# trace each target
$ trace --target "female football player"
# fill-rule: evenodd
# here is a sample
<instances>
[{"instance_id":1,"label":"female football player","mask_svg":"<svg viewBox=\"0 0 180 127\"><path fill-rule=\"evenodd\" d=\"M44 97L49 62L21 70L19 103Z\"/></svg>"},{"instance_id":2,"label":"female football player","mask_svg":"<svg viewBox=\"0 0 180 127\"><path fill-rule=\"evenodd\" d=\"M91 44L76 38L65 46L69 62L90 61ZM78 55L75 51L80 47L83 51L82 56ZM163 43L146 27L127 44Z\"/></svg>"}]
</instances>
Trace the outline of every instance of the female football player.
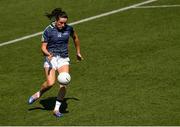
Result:
<instances>
[{"instance_id":1,"label":"female football player","mask_svg":"<svg viewBox=\"0 0 180 127\"><path fill-rule=\"evenodd\" d=\"M52 21L54 21L48 26L47 26L42 35L42 40L41 49L43 53L45 58L44 67L46 78L45 82L42 84L40 90L34 94L29 98L28 103L31 104L41 97L43 93L50 89L55 83L56 77L55 72L57 71L58 73L65 72L69 73L69 62L70 60L68 56L68 45L69 37L71 36L73 40L75 45L76 51L77 60L81 61L83 58L80 52L80 44L77 33L74 30L72 26L67 25L68 16L67 16L66 12L61 10L60 8L55 8L50 14L46 14L47 17ZM56 117L61 117L63 113L60 113L59 109L64 98L65 97L67 85L63 84L60 84L60 88L57 97L56 103L54 108L53 113Z\"/></svg>"}]
</instances>

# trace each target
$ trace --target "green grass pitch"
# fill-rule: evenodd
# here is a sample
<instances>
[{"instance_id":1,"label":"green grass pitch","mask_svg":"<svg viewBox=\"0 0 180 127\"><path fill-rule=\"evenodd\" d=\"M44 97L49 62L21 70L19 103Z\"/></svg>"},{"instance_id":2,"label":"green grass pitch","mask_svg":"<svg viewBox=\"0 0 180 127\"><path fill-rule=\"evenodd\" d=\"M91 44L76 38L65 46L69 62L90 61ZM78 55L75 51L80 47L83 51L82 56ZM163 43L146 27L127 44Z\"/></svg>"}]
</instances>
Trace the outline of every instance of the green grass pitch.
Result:
<instances>
[{"instance_id":1,"label":"green grass pitch","mask_svg":"<svg viewBox=\"0 0 180 127\"><path fill-rule=\"evenodd\" d=\"M27 99L40 88L41 83L45 80L43 69L43 57L40 50L41 41L40 43L41 36L35 37L12 44L0 47L0 125L21 125L25 126L38 125L49 125L54 126L65 125L92 125L136 125L140 126L149 125L180 125L180 44L180 7L169 7L165 8L136 8L86 22L73 26L79 36L81 43L81 50L85 60L81 62L76 62L75 50L71 39L70 44L71 71L72 81L69 86L64 105L64 117L58 119L53 116L52 112L58 90L58 84L56 83L53 88L45 94L36 102L32 105L27 105ZM113 10L121 8L145 1L146 0L48 0L0 0L0 43L38 32L42 31L50 23L43 14L50 11L56 7L61 7L69 14L69 23ZM143 6L180 5L180 0L159 0Z\"/></svg>"}]
</instances>

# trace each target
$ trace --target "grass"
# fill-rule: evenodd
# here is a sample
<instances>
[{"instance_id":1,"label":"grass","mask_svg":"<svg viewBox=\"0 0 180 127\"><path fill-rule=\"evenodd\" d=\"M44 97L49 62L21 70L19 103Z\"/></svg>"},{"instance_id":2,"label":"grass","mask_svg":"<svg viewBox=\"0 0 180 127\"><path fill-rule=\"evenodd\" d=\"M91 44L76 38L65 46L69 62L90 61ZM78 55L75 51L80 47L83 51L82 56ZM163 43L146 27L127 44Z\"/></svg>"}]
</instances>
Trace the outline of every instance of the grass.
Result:
<instances>
[{"instance_id":1,"label":"grass","mask_svg":"<svg viewBox=\"0 0 180 127\"><path fill-rule=\"evenodd\" d=\"M75 52L71 39L70 43L71 71L72 81L68 89L65 106L67 112L65 113L63 118L57 119L52 116L52 111L58 88L57 84L38 101L31 106L27 105L27 100L30 95L39 89L40 85L44 80L42 64L43 60L40 50L40 36L36 37L14 44L1 47L0 54L0 78L1 82L0 89L0 125L48 125L52 126L65 125L141 125L180 125L179 91L180 93L179 81L180 68L179 65L180 61L179 57L180 51L179 38L179 8L158 8L156 9L133 9L84 23L74 26L80 37L82 53L85 60L79 63L75 62ZM92 3L93 6L83 6L86 2L78 1L74 5L72 0L66 3L72 3L65 5L65 1L61 1L61 5L64 5L70 14L70 17L75 17L75 20L105 12L125 6L140 2L140 0L132 1L133 0L108 2L88 0L86 3ZM32 18L26 23L34 25L27 25L28 29L23 32L23 27L17 23L18 28L14 27L13 30L12 38L20 36L26 33L41 31L41 27L45 27L48 23L46 19L41 19L43 23L40 23L42 26L38 27L39 22L33 22L38 20ZM42 15L46 9L53 8L58 2L51 3L51 1L44 2L40 5L33 1L29 1L29 4L34 3L34 8L40 6L37 13L33 12L29 15ZM1 32L2 40L8 40L8 33ZM156 4L169 4L172 2L159 0ZM24 5L25 2L15 4L21 9L20 5ZM173 4L178 3L178 0L173 0ZM80 11L85 12L82 14L76 15ZM77 6L82 7L82 10L76 8ZM0 1L0 3L5 4L5 1ZM34 30L29 28L34 26ZM4 29L6 26L0 26Z\"/></svg>"}]
</instances>

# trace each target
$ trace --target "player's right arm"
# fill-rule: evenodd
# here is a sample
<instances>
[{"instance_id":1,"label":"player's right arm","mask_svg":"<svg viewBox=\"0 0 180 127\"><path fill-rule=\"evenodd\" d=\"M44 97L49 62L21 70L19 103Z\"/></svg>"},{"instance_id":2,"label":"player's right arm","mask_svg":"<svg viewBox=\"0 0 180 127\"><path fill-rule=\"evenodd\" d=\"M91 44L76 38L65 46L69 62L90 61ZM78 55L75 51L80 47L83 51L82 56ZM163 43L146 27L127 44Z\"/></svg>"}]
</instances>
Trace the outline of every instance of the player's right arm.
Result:
<instances>
[{"instance_id":1,"label":"player's right arm","mask_svg":"<svg viewBox=\"0 0 180 127\"><path fill-rule=\"evenodd\" d=\"M43 31L41 42L42 40L41 46L41 50L45 56L47 56L50 61L53 55L52 53L48 51L47 44L48 46L49 36L48 27L47 27L44 32Z\"/></svg>"},{"instance_id":2,"label":"player's right arm","mask_svg":"<svg viewBox=\"0 0 180 127\"><path fill-rule=\"evenodd\" d=\"M47 56L49 60L51 60L53 55L53 54L48 51L47 48L47 43L43 42L42 41L41 49L44 55Z\"/></svg>"}]
</instances>

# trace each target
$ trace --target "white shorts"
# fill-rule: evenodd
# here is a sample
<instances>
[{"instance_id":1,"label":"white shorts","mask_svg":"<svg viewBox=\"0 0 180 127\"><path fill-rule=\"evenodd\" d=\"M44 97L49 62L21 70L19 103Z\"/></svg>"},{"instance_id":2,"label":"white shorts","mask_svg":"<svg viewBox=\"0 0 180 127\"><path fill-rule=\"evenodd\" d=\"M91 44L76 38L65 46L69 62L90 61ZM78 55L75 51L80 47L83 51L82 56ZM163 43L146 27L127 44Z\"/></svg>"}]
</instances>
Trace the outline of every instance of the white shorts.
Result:
<instances>
[{"instance_id":1,"label":"white shorts","mask_svg":"<svg viewBox=\"0 0 180 127\"><path fill-rule=\"evenodd\" d=\"M64 65L69 65L70 60L69 57L63 58L59 56L53 56L51 60L52 61L48 61L46 58L44 64L44 68L46 68L47 66L47 68L51 67L56 70Z\"/></svg>"}]
</instances>

